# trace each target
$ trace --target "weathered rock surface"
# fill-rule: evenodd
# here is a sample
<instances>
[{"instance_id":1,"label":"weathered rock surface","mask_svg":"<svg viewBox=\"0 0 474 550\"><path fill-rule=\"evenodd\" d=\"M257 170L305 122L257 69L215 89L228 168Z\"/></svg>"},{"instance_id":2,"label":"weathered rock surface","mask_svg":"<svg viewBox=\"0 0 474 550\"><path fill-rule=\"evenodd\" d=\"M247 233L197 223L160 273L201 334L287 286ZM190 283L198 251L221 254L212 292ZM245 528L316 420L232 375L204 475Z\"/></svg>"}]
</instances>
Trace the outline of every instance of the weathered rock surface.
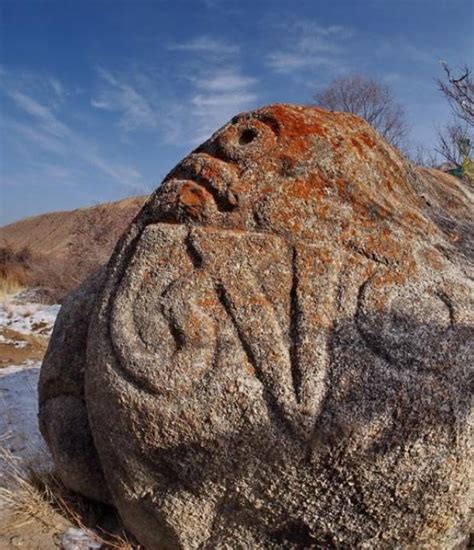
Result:
<instances>
[{"instance_id":1,"label":"weathered rock surface","mask_svg":"<svg viewBox=\"0 0 474 550\"><path fill-rule=\"evenodd\" d=\"M414 168L365 123L354 116L298 106L276 105L238 116L187 157L164 180L120 241L102 278L65 303L41 374L41 425L67 485L96 498L113 501L127 526L147 548L450 548L467 543L472 488L469 477L472 462L473 255L472 244L473 197L454 179L434 171ZM75 435L82 442L73 451L69 446Z\"/></svg>"},{"instance_id":2,"label":"weathered rock surface","mask_svg":"<svg viewBox=\"0 0 474 550\"><path fill-rule=\"evenodd\" d=\"M44 359L40 377L40 429L52 453L58 474L71 489L93 499L110 503L110 495L93 441L90 429L84 395L84 374L86 359L86 346L88 326L96 295L100 289L104 278L105 270L101 269L67 297L58 315L47 352Z\"/></svg>"}]
</instances>

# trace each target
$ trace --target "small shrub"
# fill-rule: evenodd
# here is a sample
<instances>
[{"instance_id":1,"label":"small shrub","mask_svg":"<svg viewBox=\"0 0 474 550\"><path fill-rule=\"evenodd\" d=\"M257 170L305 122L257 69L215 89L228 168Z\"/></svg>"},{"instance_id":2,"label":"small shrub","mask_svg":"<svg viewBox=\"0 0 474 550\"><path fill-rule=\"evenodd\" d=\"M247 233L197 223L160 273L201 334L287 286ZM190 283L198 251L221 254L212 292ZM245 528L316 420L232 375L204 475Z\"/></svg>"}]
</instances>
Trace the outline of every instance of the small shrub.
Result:
<instances>
[{"instance_id":1,"label":"small shrub","mask_svg":"<svg viewBox=\"0 0 474 550\"><path fill-rule=\"evenodd\" d=\"M16 253L8 243L0 247L0 297L18 292L30 283L30 264L32 256L31 252L27 247Z\"/></svg>"}]
</instances>

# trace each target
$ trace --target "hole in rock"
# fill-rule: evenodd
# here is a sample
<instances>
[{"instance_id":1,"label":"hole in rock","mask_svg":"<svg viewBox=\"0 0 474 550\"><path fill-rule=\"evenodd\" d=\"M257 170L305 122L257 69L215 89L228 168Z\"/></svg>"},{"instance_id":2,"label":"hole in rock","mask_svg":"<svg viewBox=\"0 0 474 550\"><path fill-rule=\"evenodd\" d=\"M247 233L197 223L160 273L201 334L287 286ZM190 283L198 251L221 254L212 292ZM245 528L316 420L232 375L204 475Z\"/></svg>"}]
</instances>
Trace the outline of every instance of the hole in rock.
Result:
<instances>
[{"instance_id":1,"label":"hole in rock","mask_svg":"<svg viewBox=\"0 0 474 550\"><path fill-rule=\"evenodd\" d=\"M298 548L313 548L316 541L307 525L297 521L289 524L278 532L274 533L275 540L280 544L286 547L290 543Z\"/></svg>"},{"instance_id":2,"label":"hole in rock","mask_svg":"<svg viewBox=\"0 0 474 550\"><path fill-rule=\"evenodd\" d=\"M244 129L240 137L239 142L242 145L246 145L252 142L257 136L258 135L256 130L251 128L247 128L245 129Z\"/></svg>"}]
</instances>

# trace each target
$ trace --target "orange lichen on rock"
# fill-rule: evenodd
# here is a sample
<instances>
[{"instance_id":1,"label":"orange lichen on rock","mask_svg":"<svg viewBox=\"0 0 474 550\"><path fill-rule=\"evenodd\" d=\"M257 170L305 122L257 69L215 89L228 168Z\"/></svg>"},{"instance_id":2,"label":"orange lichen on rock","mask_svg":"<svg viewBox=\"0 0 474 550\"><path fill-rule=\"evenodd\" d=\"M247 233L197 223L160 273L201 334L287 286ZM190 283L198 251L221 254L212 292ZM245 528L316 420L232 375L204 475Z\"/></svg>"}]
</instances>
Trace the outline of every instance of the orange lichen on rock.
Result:
<instances>
[{"instance_id":1,"label":"orange lichen on rock","mask_svg":"<svg viewBox=\"0 0 474 550\"><path fill-rule=\"evenodd\" d=\"M375 148L377 144L375 140L369 135L367 131L366 131L359 133L357 137L362 141L364 142L367 147L372 148L370 149Z\"/></svg>"},{"instance_id":2,"label":"orange lichen on rock","mask_svg":"<svg viewBox=\"0 0 474 550\"><path fill-rule=\"evenodd\" d=\"M212 197L206 190L192 182L186 182L181 188L178 197L178 204L183 207L187 215L193 218L198 217L204 210L206 202L212 201Z\"/></svg>"},{"instance_id":3,"label":"orange lichen on rock","mask_svg":"<svg viewBox=\"0 0 474 550\"><path fill-rule=\"evenodd\" d=\"M351 141L352 143L359 153L359 154L363 156L364 154L364 150L359 140L354 137L351 137Z\"/></svg>"},{"instance_id":4,"label":"orange lichen on rock","mask_svg":"<svg viewBox=\"0 0 474 550\"><path fill-rule=\"evenodd\" d=\"M327 183L316 174L311 174L308 178L294 181L288 186L288 190L291 195L296 198L309 200L314 203L315 198L322 198L324 195L324 190L327 184Z\"/></svg>"}]
</instances>

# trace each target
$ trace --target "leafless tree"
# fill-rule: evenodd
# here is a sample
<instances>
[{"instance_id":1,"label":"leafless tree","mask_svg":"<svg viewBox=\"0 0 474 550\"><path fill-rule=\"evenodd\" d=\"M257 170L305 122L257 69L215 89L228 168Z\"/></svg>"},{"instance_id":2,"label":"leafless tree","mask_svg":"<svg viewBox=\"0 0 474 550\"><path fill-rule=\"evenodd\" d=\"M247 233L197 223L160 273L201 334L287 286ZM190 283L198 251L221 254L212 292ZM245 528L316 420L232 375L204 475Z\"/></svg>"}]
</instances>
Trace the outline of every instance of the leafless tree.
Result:
<instances>
[{"instance_id":1,"label":"leafless tree","mask_svg":"<svg viewBox=\"0 0 474 550\"><path fill-rule=\"evenodd\" d=\"M471 78L471 70L465 65L458 76L454 76L451 69L445 61L440 61L446 75L446 80L438 79L439 88L449 102L455 116L458 120L462 121L472 128L474 127L474 83Z\"/></svg>"},{"instance_id":2,"label":"leafless tree","mask_svg":"<svg viewBox=\"0 0 474 550\"><path fill-rule=\"evenodd\" d=\"M399 148L403 144L408 134L408 126L403 108L396 101L392 89L386 84L381 83L375 80L358 75L350 75L333 80L325 89L318 92L313 96L317 105L333 111L345 111L362 117L370 124L388 141Z\"/></svg>"},{"instance_id":3,"label":"leafless tree","mask_svg":"<svg viewBox=\"0 0 474 550\"><path fill-rule=\"evenodd\" d=\"M470 156L472 149L472 143L469 137L467 125L458 120L447 125L442 129L438 129L437 134L437 145L435 149L436 152L448 161L453 163L457 166L461 166L465 158Z\"/></svg>"},{"instance_id":4,"label":"leafless tree","mask_svg":"<svg viewBox=\"0 0 474 550\"><path fill-rule=\"evenodd\" d=\"M408 157L411 162L417 166L423 166L432 168L436 168L439 164L439 158L434 151L428 149L428 148L418 145L417 147L408 151Z\"/></svg>"}]
</instances>

